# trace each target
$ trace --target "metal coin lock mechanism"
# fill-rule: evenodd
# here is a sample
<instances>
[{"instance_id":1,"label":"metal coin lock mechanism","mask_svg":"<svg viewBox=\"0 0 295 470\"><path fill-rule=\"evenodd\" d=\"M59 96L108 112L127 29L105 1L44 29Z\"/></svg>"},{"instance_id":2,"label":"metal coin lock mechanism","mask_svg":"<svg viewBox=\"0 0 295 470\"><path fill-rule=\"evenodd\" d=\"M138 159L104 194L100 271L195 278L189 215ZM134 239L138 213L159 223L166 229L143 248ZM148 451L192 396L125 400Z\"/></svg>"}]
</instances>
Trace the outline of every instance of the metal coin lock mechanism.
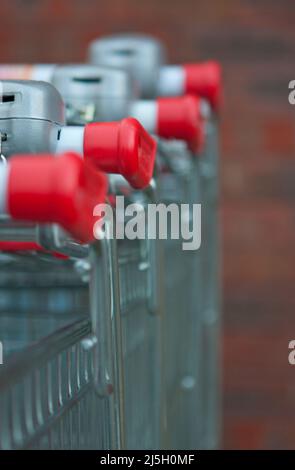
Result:
<instances>
[{"instance_id":1,"label":"metal coin lock mechanism","mask_svg":"<svg viewBox=\"0 0 295 470\"><path fill-rule=\"evenodd\" d=\"M147 131L166 139L177 139L185 141L195 151L200 151L204 138L203 119L200 99L196 96L189 95L182 97L164 97L153 100L139 100L137 91L134 82L126 71L91 65L62 65L55 68L51 81L61 94L66 104L67 110L67 123L72 124L84 124L89 121L104 121L121 119L127 116L132 116L140 121Z\"/></svg>"},{"instance_id":2,"label":"metal coin lock mechanism","mask_svg":"<svg viewBox=\"0 0 295 470\"><path fill-rule=\"evenodd\" d=\"M56 145L60 134L61 128L65 123L64 105L61 97L57 90L49 84L42 82L10 80L4 80L0 82L0 121L1 143L1 153L6 157L19 153L28 153L51 152Z\"/></svg>"},{"instance_id":3,"label":"metal coin lock mechanism","mask_svg":"<svg viewBox=\"0 0 295 470\"><path fill-rule=\"evenodd\" d=\"M145 35L127 34L120 34L94 40L90 45L88 55L89 61L94 64L121 68L129 71L140 86L141 96L145 98L149 98L155 96L176 96L186 94L196 94L205 99L209 102L214 110L218 110L221 100L221 72L220 65L214 61L209 61L201 63L193 63L181 65L166 65L166 54L162 44L154 38Z\"/></svg>"},{"instance_id":4,"label":"metal coin lock mechanism","mask_svg":"<svg viewBox=\"0 0 295 470\"><path fill-rule=\"evenodd\" d=\"M60 93L66 105L67 117L68 124L85 124L86 122L101 121L110 121L119 120L129 115L129 106L131 101L138 97L138 88L128 74L122 70L108 68L85 64L77 65L68 64L56 66L51 78L51 82L57 89Z\"/></svg>"},{"instance_id":5,"label":"metal coin lock mechanism","mask_svg":"<svg viewBox=\"0 0 295 470\"><path fill-rule=\"evenodd\" d=\"M90 45L89 52L89 62L94 64L120 68L129 71L133 77L140 85L141 96L144 98L150 98L154 97L159 77L159 70L165 62L165 52L163 47L153 38L138 34L118 34L93 41Z\"/></svg>"}]
</instances>

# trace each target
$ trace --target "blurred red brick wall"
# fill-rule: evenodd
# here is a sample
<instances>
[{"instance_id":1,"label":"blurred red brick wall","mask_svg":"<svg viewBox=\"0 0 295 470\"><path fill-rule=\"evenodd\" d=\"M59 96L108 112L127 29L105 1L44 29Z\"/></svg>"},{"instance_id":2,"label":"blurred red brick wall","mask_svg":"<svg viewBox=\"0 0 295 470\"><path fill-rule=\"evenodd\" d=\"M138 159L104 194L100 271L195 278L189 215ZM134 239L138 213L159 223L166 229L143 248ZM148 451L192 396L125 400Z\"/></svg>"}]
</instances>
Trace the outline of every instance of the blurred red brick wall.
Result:
<instances>
[{"instance_id":1,"label":"blurred red brick wall","mask_svg":"<svg viewBox=\"0 0 295 470\"><path fill-rule=\"evenodd\" d=\"M225 89L225 103L222 122L223 143L222 148L222 203L224 274L224 448L295 448L295 369L288 365L288 342L295 337L295 111L288 103L288 82L295 77L295 3L291 0L160 0L111 0L105 1L83 0L1 0L0 55L1 62L46 62L83 60L88 42L94 37L120 31L142 31L156 35L168 45L171 61L177 62L215 57L224 65Z\"/></svg>"}]
</instances>

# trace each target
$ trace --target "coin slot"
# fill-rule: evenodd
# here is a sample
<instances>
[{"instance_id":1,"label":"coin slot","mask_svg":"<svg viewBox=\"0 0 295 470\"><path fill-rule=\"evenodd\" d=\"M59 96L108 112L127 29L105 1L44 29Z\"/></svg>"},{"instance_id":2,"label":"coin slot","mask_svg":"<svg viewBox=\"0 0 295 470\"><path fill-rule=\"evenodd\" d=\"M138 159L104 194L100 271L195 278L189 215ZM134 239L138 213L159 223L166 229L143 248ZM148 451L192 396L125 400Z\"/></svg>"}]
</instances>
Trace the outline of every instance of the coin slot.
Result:
<instances>
[{"instance_id":1,"label":"coin slot","mask_svg":"<svg viewBox=\"0 0 295 470\"><path fill-rule=\"evenodd\" d=\"M5 103L14 102L15 100L15 95L13 94L3 94L0 98L0 102Z\"/></svg>"},{"instance_id":2,"label":"coin slot","mask_svg":"<svg viewBox=\"0 0 295 470\"><path fill-rule=\"evenodd\" d=\"M97 84L102 82L102 77L73 77L72 81L76 82L92 84Z\"/></svg>"},{"instance_id":3,"label":"coin slot","mask_svg":"<svg viewBox=\"0 0 295 470\"><path fill-rule=\"evenodd\" d=\"M135 50L128 48L123 48L119 49L115 49L111 52L115 55L127 57L134 55Z\"/></svg>"}]
</instances>

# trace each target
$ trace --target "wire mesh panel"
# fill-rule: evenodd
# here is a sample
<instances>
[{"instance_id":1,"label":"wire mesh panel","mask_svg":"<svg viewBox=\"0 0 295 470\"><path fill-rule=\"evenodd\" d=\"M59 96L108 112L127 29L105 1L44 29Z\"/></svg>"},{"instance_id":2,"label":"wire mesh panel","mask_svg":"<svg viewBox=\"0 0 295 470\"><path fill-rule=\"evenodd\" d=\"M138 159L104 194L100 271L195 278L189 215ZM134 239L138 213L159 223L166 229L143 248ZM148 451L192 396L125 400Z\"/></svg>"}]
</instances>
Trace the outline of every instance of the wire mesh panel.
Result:
<instances>
[{"instance_id":1,"label":"wire mesh panel","mask_svg":"<svg viewBox=\"0 0 295 470\"><path fill-rule=\"evenodd\" d=\"M219 235L218 204L218 172L219 162L218 139L218 121L214 117L208 121L206 128L206 146L204 154L200 160L200 164L202 187L202 215L203 232L201 253L202 259L202 383L202 405L203 409L202 448L218 448L220 439L221 379L220 354L221 303L220 294L220 262Z\"/></svg>"},{"instance_id":2,"label":"wire mesh panel","mask_svg":"<svg viewBox=\"0 0 295 470\"><path fill-rule=\"evenodd\" d=\"M200 376L201 328L200 306L201 300L201 266L200 255L198 251L183 250L182 239L173 240L168 238L165 244L165 290L166 312L163 330L163 341L165 349L165 376L166 380L167 420L163 446L174 449L184 449L197 448L200 442L201 424L201 402L200 397L201 389ZM176 203L179 208L181 204L191 204L182 222L192 226L192 204L201 204L200 193L199 171L195 168L197 163L181 142L165 143L161 153L165 154L163 161L163 166L168 163L170 167L169 171L163 171L161 178L161 199L167 203Z\"/></svg>"},{"instance_id":3,"label":"wire mesh panel","mask_svg":"<svg viewBox=\"0 0 295 470\"><path fill-rule=\"evenodd\" d=\"M115 334L113 323L118 319L118 311L112 313L107 309L101 310L107 303L104 298L109 296L116 283L108 288L112 277L111 268L107 271L108 262L103 245L110 242L104 241L90 249L91 259L83 261L90 266L84 268L85 279L81 281L81 273L76 272L72 263L44 264L36 257L25 256L25 261L16 259L14 282L3 274L1 278L1 290L6 296L5 306L1 313L4 349L4 364L0 370L0 449L104 449L121 448L124 440L121 428L123 424L120 407L121 392L115 369L120 351L115 350L119 343L108 345L110 340L103 323L99 324L100 336L96 336L94 317L103 314L111 325L110 336ZM102 356L106 343L113 351L107 363L103 363ZM12 302L12 293L20 290L22 301ZM107 373L107 389L105 392L102 371ZM25 287L19 283L25 273L27 283ZM116 293L112 300L112 306L117 310ZM89 280L96 289L89 292ZM96 367L101 359L101 368ZM8 272L13 272L13 265ZM106 270L110 276L105 276ZM54 293L52 290L54 278Z\"/></svg>"},{"instance_id":4,"label":"wire mesh panel","mask_svg":"<svg viewBox=\"0 0 295 470\"><path fill-rule=\"evenodd\" d=\"M170 171L162 176L162 198L167 201L179 203L185 202L202 204L202 230L201 245L198 251L183 251L178 240L168 240L165 250L166 296L166 314L164 334L166 349L165 363L167 383L167 429L165 442L167 447L182 449L197 448L218 448L220 438L220 396L221 392L220 343L221 310L220 301L220 275L218 203L218 126L216 118L206 121L206 145L203 154L192 159L180 143L167 145L165 151L170 160Z\"/></svg>"},{"instance_id":5,"label":"wire mesh panel","mask_svg":"<svg viewBox=\"0 0 295 470\"><path fill-rule=\"evenodd\" d=\"M119 270L122 334L124 373L125 415L125 443L127 449L160 449L160 444L162 419L161 402L161 353L160 342L161 310L160 301L154 287L156 282L159 289L160 277L160 255L157 241L144 238L140 240L130 240L126 239L118 241L118 258ZM152 194L137 193L137 195L133 194L133 201L143 209L147 231L149 222L147 218L147 204L153 200Z\"/></svg>"},{"instance_id":6,"label":"wire mesh panel","mask_svg":"<svg viewBox=\"0 0 295 470\"><path fill-rule=\"evenodd\" d=\"M83 340L91 331L89 322L85 320L79 320L74 323L66 326L47 337L7 359L1 371L0 383L1 397L0 405L1 409L0 444L2 449L34 448L64 449L73 448L108 448L107 435L103 430L106 415L102 401L94 394L92 382L93 374L92 353L84 349Z\"/></svg>"}]
</instances>

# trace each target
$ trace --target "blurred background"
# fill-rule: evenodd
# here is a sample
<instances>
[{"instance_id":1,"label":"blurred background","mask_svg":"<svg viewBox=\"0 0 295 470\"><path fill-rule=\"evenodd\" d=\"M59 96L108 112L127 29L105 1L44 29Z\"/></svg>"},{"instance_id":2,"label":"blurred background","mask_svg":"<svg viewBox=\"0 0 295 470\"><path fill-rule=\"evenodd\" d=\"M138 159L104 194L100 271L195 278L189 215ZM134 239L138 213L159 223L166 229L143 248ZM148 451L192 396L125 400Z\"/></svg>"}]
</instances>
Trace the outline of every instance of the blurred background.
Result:
<instances>
[{"instance_id":1,"label":"blurred background","mask_svg":"<svg viewBox=\"0 0 295 470\"><path fill-rule=\"evenodd\" d=\"M224 70L225 96L222 114L222 179L221 210L223 241L223 295L224 299L223 374L224 395L223 406L224 429L222 447L235 449L276 448L295 448L295 367L288 364L288 344L295 336L295 110L288 102L288 82L295 78L295 1L289 0L130 0L1 0L0 62L76 62L85 60L87 46L90 40L101 35L125 31L142 32L155 35L167 45L172 63L213 58L221 61Z\"/></svg>"}]
</instances>

